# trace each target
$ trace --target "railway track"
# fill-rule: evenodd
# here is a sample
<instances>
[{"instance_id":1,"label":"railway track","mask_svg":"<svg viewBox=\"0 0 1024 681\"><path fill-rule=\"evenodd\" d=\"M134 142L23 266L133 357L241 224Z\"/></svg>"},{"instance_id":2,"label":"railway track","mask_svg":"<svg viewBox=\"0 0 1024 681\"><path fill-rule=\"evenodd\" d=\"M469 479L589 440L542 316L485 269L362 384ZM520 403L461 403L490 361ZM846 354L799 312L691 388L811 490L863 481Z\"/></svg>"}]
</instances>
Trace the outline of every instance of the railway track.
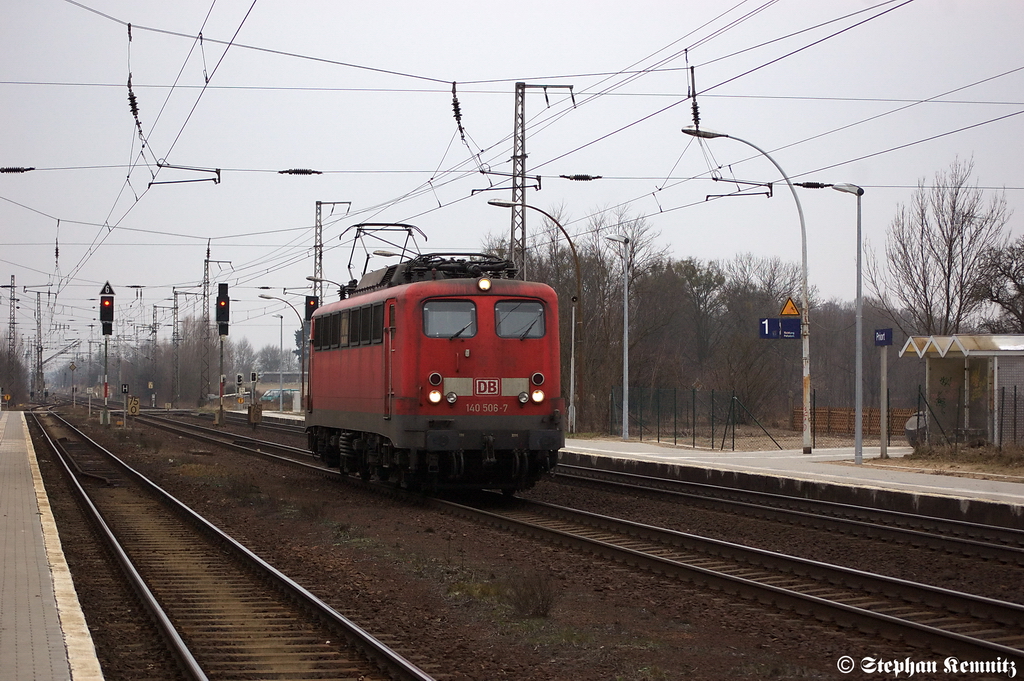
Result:
<instances>
[{"instance_id":1,"label":"railway track","mask_svg":"<svg viewBox=\"0 0 1024 681\"><path fill-rule=\"evenodd\" d=\"M777 606L946 653L994 656L1015 659L1024 658L1024 606L822 563L674 531L536 502L517 501L513 506L490 500L478 508L437 499L426 502L441 510L668 575L706 585ZM1017 547L979 542L951 534L971 531L956 522L945 541L963 544L958 550L975 556L990 550L1003 552L1001 559L1017 563ZM832 529L837 522L851 523L835 514L868 512L874 509L848 509L835 503L829 510L816 512L783 510L790 518L801 517L800 522ZM894 528L904 540L929 546L939 541L927 532ZM885 532L886 526L858 520L861 533ZM769 507L759 507L758 513L783 512ZM911 522L941 521L922 517L907 519ZM743 491L715 489L720 494L739 494ZM875 523L894 522L882 516ZM991 528L996 535L1002 528Z\"/></svg>"},{"instance_id":2,"label":"railway track","mask_svg":"<svg viewBox=\"0 0 1024 681\"><path fill-rule=\"evenodd\" d=\"M189 678L246 679L258 678L387 679L428 681L432 678L167 494L59 417L48 415L35 417L51 448L74 471L83 505L90 509L141 600L145 603ZM47 433L56 428L62 434L56 438Z\"/></svg>"},{"instance_id":3,"label":"railway track","mask_svg":"<svg viewBox=\"0 0 1024 681\"><path fill-rule=\"evenodd\" d=\"M556 479L574 482L583 481L624 490L667 495L688 505L816 529L936 550L948 553L1024 566L1024 530L817 500L683 481L560 464L554 472ZM302 448L291 448L251 438L235 436L210 428L201 432L221 442L232 438L237 444L265 451L276 448L287 457L310 461L309 452ZM304 437L300 427L280 423L274 432ZM234 415L236 423L245 423L243 415ZM171 419L160 419L167 424Z\"/></svg>"},{"instance_id":4,"label":"railway track","mask_svg":"<svg viewBox=\"0 0 1024 681\"><path fill-rule=\"evenodd\" d=\"M556 477L565 481L594 483L620 490L663 494L692 506L862 537L934 549L950 553L1024 566L1024 530L817 500L676 480L574 466L559 465L555 472Z\"/></svg>"},{"instance_id":5,"label":"railway track","mask_svg":"<svg viewBox=\"0 0 1024 681\"><path fill-rule=\"evenodd\" d=\"M496 500L480 505L464 505L434 499L430 503L441 510L669 576L693 582L889 638L932 649L940 653L1024 659L1024 606L855 570L665 529L537 502L518 501L513 507Z\"/></svg>"}]
</instances>

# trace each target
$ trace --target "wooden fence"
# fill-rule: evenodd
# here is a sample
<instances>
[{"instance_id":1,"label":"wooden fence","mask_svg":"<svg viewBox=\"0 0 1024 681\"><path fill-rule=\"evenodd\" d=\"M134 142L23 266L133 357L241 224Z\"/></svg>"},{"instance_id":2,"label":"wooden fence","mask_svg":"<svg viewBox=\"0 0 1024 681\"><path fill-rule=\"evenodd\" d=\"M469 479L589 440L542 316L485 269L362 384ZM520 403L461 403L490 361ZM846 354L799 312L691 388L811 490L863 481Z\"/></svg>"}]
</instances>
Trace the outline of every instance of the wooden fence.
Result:
<instances>
[{"instance_id":1,"label":"wooden fence","mask_svg":"<svg viewBox=\"0 0 1024 681\"><path fill-rule=\"evenodd\" d=\"M812 410L812 428L815 433L853 435L855 428L855 408L820 407ZM914 414L914 409L908 408L889 408L888 428L890 436L902 436L906 422ZM881 410L876 408L863 408L863 433L877 435L880 429ZM802 426L802 408L796 407L792 411L790 427L794 430L800 430Z\"/></svg>"}]
</instances>

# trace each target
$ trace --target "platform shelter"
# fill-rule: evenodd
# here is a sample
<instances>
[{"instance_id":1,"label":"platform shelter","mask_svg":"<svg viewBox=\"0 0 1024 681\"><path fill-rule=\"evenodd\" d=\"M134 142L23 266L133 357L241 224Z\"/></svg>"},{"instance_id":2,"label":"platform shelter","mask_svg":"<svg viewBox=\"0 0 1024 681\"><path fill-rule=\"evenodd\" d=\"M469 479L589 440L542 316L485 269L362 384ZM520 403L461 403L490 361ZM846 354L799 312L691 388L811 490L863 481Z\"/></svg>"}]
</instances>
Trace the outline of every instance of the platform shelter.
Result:
<instances>
[{"instance_id":1,"label":"platform shelter","mask_svg":"<svg viewBox=\"0 0 1024 681\"><path fill-rule=\"evenodd\" d=\"M944 336L910 336L900 351L900 357L917 357L925 360L925 380L921 410L926 413L928 438L932 443L984 441L997 444L1024 442L1024 335L948 335Z\"/></svg>"}]
</instances>

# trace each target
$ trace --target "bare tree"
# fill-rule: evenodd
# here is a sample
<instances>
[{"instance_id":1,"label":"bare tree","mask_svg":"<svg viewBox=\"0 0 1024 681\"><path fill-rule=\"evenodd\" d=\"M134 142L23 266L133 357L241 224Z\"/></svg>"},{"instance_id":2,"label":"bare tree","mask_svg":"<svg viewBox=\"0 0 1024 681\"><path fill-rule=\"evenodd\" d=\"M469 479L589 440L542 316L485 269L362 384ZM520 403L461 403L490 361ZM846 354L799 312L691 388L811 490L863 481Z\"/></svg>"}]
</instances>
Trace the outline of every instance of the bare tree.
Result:
<instances>
[{"instance_id":1,"label":"bare tree","mask_svg":"<svg viewBox=\"0 0 1024 681\"><path fill-rule=\"evenodd\" d=\"M886 271L872 256L868 263L868 281L880 304L896 325L907 334L945 335L963 332L975 323L983 302L977 295L986 254L1004 245L1003 229L1010 217L1003 194L995 196L986 204L982 190L969 184L974 162L956 159L946 172L936 172L934 186L928 188L921 180L910 207L901 206L890 225L886 246ZM911 329L905 326L909 317Z\"/></svg>"},{"instance_id":2,"label":"bare tree","mask_svg":"<svg viewBox=\"0 0 1024 681\"><path fill-rule=\"evenodd\" d=\"M1024 235L1005 248L991 248L985 255L981 279L976 293L979 299L996 304L999 314L984 321L981 327L993 333L1024 333Z\"/></svg>"}]
</instances>

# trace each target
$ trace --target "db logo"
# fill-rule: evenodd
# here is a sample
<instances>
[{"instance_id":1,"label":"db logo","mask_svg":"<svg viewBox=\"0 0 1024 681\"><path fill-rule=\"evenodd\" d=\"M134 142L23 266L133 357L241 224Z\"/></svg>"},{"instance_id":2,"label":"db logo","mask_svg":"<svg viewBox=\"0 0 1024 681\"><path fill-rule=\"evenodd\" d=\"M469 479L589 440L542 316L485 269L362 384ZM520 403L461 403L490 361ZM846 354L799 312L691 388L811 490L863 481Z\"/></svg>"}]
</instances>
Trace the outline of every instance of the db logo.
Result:
<instances>
[{"instance_id":1,"label":"db logo","mask_svg":"<svg viewBox=\"0 0 1024 681\"><path fill-rule=\"evenodd\" d=\"M476 378L475 383L474 394L483 396L498 395L500 394L500 388L499 379L495 378Z\"/></svg>"}]
</instances>

